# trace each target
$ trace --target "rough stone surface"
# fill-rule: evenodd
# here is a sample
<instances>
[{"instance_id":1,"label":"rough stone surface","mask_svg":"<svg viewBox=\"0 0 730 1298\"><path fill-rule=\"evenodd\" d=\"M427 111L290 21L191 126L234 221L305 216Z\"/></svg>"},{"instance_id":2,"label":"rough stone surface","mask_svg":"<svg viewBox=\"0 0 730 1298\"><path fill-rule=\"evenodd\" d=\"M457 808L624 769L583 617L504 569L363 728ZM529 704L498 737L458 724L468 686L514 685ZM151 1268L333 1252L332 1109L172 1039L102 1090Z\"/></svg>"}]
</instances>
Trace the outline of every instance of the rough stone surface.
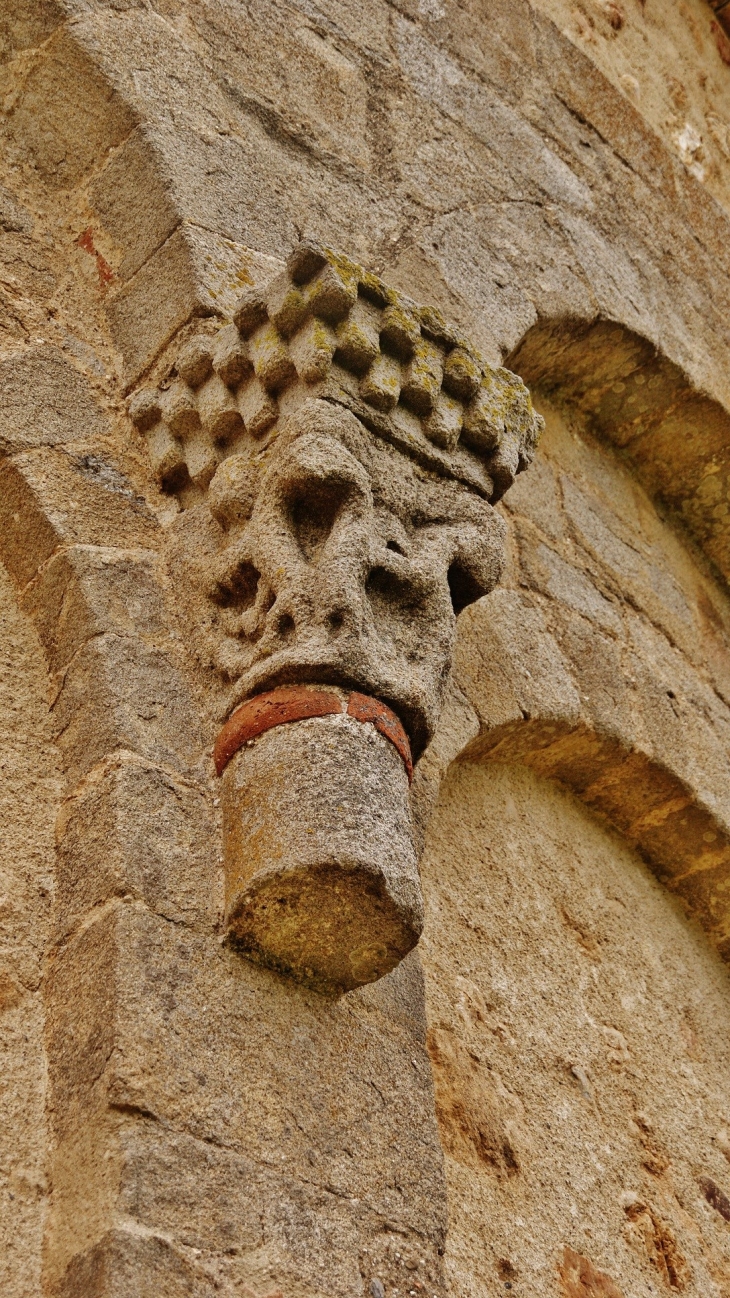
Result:
<instances>
[{"instance_id":1,"label":"rough stone surface","mask_svg":"<svg viewBox=\"0 0 730 1298\"><path fill-rule=\"evenodd\" d=\"M41 1291L41 1258L49 1191L42 967L48 941L53 891L53 823L59 792L57 758L51 742L42 651L32 626L20 611L7 575L3 572L0 590L3 655L0 670L0 759L2 774L0 801L4 840L0 875L0 1121L4 1135L0 1147L0 1286L9 1298L30 1298Z\"/></svg>"},{"instance_id":2,"label":"rough stone surface","mask_svg":"<svg viewBox=\"0 0 730 1298\"><path fill-rule=\"evenodd\" d=\"M23 613L7 588L0 637L7 783L1 804L2 962L24 991L3 1013L0 1251L3 1293L320 1298L522 1293L534 1298L727 1298L730 1135L726 1050L730 788L728 349L728 55L706 0L666 5L619 0L256 0L5 0L0 15L0 440L0 542ZM224 943L221 790L210 755L239 681L284 683L313 661L342 668L342 688L382 696L403 719L420 754L410 797L419 841L436 806L425 860L427 1023L418 950L379 981L332 999L246 960ZM358 302L341 345L349 404L367 415L383 456L328 435L326 461L346 448L369 479L377 565L395 575L405 529L417 553L398 598L378 587L367 654L323 630L343 551L311 580L289 561L261 575L317 631L284 644L262 611L263 656L242 623L250 583L230 541L245 535L266 556L272 532L249 527L261 479L210 482L253 439L264 477L276 423L317 390L339 323L312 311L290 333L292 301L271 287L302 237L339 249L388 287L381 303ZM508 366L536 392L549 426L537 459L497 506L506 558L503 585L455 618L444 591L444 554L432 570L425 535L466 526L452 496L419 512L431 468L413 454L411 485L392 466L393 412L415 401L419 454L442 466L462 447L472 373L458 347L413 362L409 311L394 319L390 290L437 307L492 367ZM162 389L178 432L133 426L125 402L140 386ZM236 310L249 289L264 294L284 333L241 336ZM51 830L57 809L56 914L49 915ZM425 603L412 599L418 563L435 579ZM432 664L453 646L456 676L440 681ZM57 719L59 775L46 746ZM494 575L468 545L466 568Z\"/></svg>"},{"instance_id":3,"label":"rough stone surface","mask_svg":"<svg viewBox=\"0 0 730 1298\"><path fill-rule=\"evenodd\" d=\"M412 956L374 985L333 1001L254 967L214 939L149 913L143 905L117 903L80 931L56 960L47 996L52 1007L50 1048L54 1124L59 1151L57 1176L68 1192L56 1200L51 1265L59 1282L100 1244L114 1210L126 1212L138 1234L160 1237L179 1251L201 1249L197 1262L232 1292L247 1284L266 1294L275 1284L313 1298L320 1293L357 1297L370 1253L397 1270L392 1251L417 1259L421 1277L441 1296L440 1257L444 1234L442 1158L434 1121L432 1080L426 1052L420 969ZM231 1205L222 1221L210 1213L211 1195L225 1178ZM242 1174L251 1179L251 1195L238 1188ZM110 1156L93 1160L102 1140Z\"/></svg>"},{"instance_id":4,"label":"rough stone surface","mask_svg":"<svg viewBox=\"0 0 730 1298\"><path fill-rule=\"evenodd\" d=\"M727 1188L730 1168L719 1142L730 1101L727 1054L728 975L701 935L625 844L601 827L574 798L519 767L461 765L446 778L422 863L428 916L422 941L437 1108L447 1163L450 1227L446 1258L450 1294L484 1298L512 1283L513 1291L580 1298L725 1293L730 1266L727 1223L703 1191L703 1176Z\"/></svg>"},{"instance_id":5,"label":"rough stone surface","mask_svg":"<svg viewBox=\"0 0 730 1298\"><path fill-rule=\"evenodd\" d=\"M224 837L227 923L233 940L258 961L329 991L347 991L388 974L418 940L422 926L422 900L412 836L406 771L392 744L370 724L343 714L298 721L266 731L231 759L223 780Z\"/></svg>"},{"instance_id":6,"label":"rough stone surface","mask_svg":"<svg viewBox=\"0 0 730 1298\"><path fill-rule=\"evenodd\" d=\"M57 844L55 918L58 937L67 937L89 913L118 897L143 899L151 909L178 923L210 929L219 918L222 905L217 837L206 797L201 789L175 779L168 771L123 754L99 766L62 809L56 825Z\"/></svg>"},{"instance_id":7,"label":"rough stone surface","mask_svg":"<svg viewBox=\"0 0 730 1298\"><path fill-rule=\"evenodd\" d=\"M664 9L630 6L613 0L601 5L572 6L563 0L538 0L537 7L554 21L571 41L588 55L687 167L693 176L708 188L727 209L730 204L727 171L730 150L728 127L730 120L730 93L725 70L730 62L730 40L711 10L720 6L697 0Z\"/></svg>"},{"instance_id":8,"label":"rough stone surface","mask_svg":"<svg viewBox=\"0 0 730 1298\"><path fill-rule=\"evenodd\" d=\"M482 718L479 736L466 715L463 746L492 760L524 762L543 775L561 780L636 845L657 872L689 905L721 951L727 952L728 916L724 899L728 842L725 820L727 766L725 744L728 659L725 639L728 613L725 595L657 513L630 475L592 440L546 406L545 473L550 484L559 462L562 475L559 498L550 486L551 523L544 531L543 507L518 494L511 505L514 567L506 579L514 588L501 590L465 614L456 655L456 681ZM428 789L428 757L423 772L423 793ZM563 574L562 586L551 583L555 570Z\"/></svg>"},{"instance_id":9,"label":"rough stone surface","mask_svg":"<svg viewBox=\"0 0 730 1298\"><path fill-rule=\"evenodd\" d=\"M244 698L275 686L316 681L355 689L381 699L400 716L417 757L433 731L447 679L455 630L455 610L493 587L501 569L502 524L492 507L461 483L429 473L367 431L351 412L319 399L304 405L290 420L268 464L265 458L258 487L256 461L234 455L224 462L211 483L208 500L181 513L172 540L174 578L181 588L181 621L209 672L211 699L225 713Z\"/></svg>"},{"instance_id":10,"label":"rough stone surface","mask_svg":"<svg viewBox=\"0 0 730 1298\"><path fill-rule=\"evenodd\" d=\"M252 455L257 441L267 445L275 435L279 418L307 399L320 396L351 409L372 432L435 473L463 482L494 503L532 461L541 426L522 381L505 369L490 366L467 340L432 306L420 306L341 253L307 239L293 249L286 270L266 285L246 291L233 308L233 325L188 341L158 388L142 388L128 406L134 423L148 434L153 461L163 488L180 494L189 480L205 489L218 463L237 452Z\"/></svg>"},{"instance_id":11,"label":"rough stone surface","mask_svg":"<svg viewBox=\"0 0 730 1298\"><path fill-rule=\"evenodd\" d=\"M57 445L78 441L85 437L100 438L107 431L102 411L89 405L87 386L83 377L57 348L44 344L28 348L21 357L14 356L0 362L0 401L3 407L0 428L0 450L5 454L42 445Z\"/></svg>"},{"instance_id":12,"label":"rough stone surface","mask_svg":"<svg viewBox=\"0 0 730 1298\"><path fill-rule=\"evenodd\" d=\"M67 454L56 449L20 452L4 462L0 471L0 491L3 495L7 521L2 538L2 559L15 581L22 587L33 578L58 547L76 544L105 544L112 536L118 545L144 547L157 541L156 521L143 499L137 496L129 479L112 463L94 453Z\"/></svg>"}]
</instances>

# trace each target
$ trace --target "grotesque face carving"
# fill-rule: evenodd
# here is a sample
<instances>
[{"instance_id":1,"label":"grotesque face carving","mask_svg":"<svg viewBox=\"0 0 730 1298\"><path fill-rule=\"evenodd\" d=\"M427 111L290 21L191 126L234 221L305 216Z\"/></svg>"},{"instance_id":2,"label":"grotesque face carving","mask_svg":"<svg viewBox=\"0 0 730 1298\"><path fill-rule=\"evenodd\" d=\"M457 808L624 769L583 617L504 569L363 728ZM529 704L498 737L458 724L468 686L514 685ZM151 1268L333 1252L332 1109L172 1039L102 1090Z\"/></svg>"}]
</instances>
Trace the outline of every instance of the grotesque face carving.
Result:
<instances>
[{"instance_id":1,"label":"grotesque face carving","mask_svg":"<svg viewBox=\"0 0 730 1298\"><path fill-rule=\"evenodd\" d=\"M129 410L147 442L160 487L177 497L180 511L168 534L172 579L184 637L204 671L204 703L219 731L213 754L222 789L227 932L247 955L323 989L346 990L388 973L418 940L424 916L407 793L412 766L435 730L451 663L457 613L496 585L502 567L503 525L493 506L532 458L541 424L518 377L490 365L434 310L414 304L339 253L305 242L293 251L284 272L265 288L244 294L229 325L191 338L154 388L136 395Z\"/></svg>"},{"instance_id":2,"label":"grotesque face carving","mask_svg":"<svg viewBox=\"0 0 730 1298\"><path fill-rule=\"evenodd\" d=\"M217 607L214 632L216 665L236 680L233 703L273 686L308 681L348 686L382 699L402 718L417 756L433 732L450 666L456 612L495 586L501 571L503 524L491 506L461 484L427 472L388 445L373 438L347 409L314 399L290 418L253 502L250 498L250 467L243 457L230 457L219 469L208 492L211 509L224 530L211 595Z\"/></svg>"},{"instance_id":3,"label":"grotesque face carving","mask_svg":"<svg viewBox=\"0 0 730 1298\"><path fill-rule=\"evenodd\" d=\"M492 367L433 309L418 306L339 253L304 241L292 252L285 271L263 290L249 290L239 302L231 324L187 342L155 391L140 392L129 409L145 433L162 489L176 494L189 518L179 524L181 568L196 569L208 596L192 607L189 622L201 661L214 667L229 688L215 709L225 714L250 695L281 685L308 683L339 685L377 696L400 716L417 756L434 731L450 663L456 612L493 588L500 575L502 528L493 506L532 457L541 425L522 382L508 371ZM189 594L185 575L179 583L182 605Z\"/></svg>"}]
</instances>

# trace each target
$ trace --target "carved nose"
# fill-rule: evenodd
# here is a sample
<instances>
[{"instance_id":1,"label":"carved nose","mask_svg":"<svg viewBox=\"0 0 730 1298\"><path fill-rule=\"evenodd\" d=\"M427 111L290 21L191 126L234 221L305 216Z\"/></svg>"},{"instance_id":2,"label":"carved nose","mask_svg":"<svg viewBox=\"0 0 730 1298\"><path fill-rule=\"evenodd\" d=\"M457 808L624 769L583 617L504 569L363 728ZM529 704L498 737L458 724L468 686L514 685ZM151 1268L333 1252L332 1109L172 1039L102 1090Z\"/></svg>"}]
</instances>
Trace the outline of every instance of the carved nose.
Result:
<instances>
[{"instance_id":1,"label":"carved nose","mask_svg":"<svg viewBox=\"0 0 730 1298\"><path fill-rule=\"evenodd\" d=\"M315 433L301 437L288 450L268 481L252 517L250 528L252 544L276 599L267 613L262 648L266 653L312 637L338 638L359 624L357 606L363 578L359 571L367 548L368 521L372 513L371 487L362 465L339 441Z\"/></svg>"},{"instance_id":2,"label":"carved nose","mask_svg":"<svg viewBox=\"0 0 730 1298\"><path fill-rule=\"evenodd\" d=\"M347 524L372 508L370 486L362 466L344 446L330 438L312 436L302 438L291 450L276 481L274 510L278 516L278 525L286 535L299 561L309 567L318 567L330 558L333 545Z\"/></svg>"}]
</instances>

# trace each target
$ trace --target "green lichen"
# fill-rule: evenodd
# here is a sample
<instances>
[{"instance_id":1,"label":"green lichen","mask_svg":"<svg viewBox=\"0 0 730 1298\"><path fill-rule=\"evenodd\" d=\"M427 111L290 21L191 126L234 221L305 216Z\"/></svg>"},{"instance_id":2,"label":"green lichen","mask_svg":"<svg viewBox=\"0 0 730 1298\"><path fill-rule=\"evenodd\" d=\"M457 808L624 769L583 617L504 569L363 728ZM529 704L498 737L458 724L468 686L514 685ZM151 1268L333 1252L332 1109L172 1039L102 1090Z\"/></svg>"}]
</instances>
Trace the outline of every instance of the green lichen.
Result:
<instances>
[{"instance_id":1,"label":"green lichen","mask_svg":"<svg viewBox=\"0 0 730 1298\"><path fill-rule=\"evenodd\" d=\"M432 410L440 389L443 370L443 356L439 349L432 343L422 337L416 344L413 355L405 373L402 392L404 400L421 416L428 415Z\"/></svg>"},{"instance_id":2,"label":"green lichen","mask_svg":"<svg viewBox=\"0 0 730 1298\"><path fill-rule=\"evenodd\" d=\"M444 386L454 396L461 399L469 399L478 389L482 376L482 371L481 367L474 357L464 348L459 347L451 350L446 359L444 369Z\"/></svg>"},{"instance_id":3,"label":"green lichen","mask_svg":"<svg viewBox=\"0 0 730 1298\"><path fill-rule=\"evenodd\" d=\"M391 303L385 310L383 314L381 333L381 338L388 344L400 355L407 358L411 355L416 344L420 338L420 324L411 311L407 310L399 303Z\"/></svg>"}]
</instances>

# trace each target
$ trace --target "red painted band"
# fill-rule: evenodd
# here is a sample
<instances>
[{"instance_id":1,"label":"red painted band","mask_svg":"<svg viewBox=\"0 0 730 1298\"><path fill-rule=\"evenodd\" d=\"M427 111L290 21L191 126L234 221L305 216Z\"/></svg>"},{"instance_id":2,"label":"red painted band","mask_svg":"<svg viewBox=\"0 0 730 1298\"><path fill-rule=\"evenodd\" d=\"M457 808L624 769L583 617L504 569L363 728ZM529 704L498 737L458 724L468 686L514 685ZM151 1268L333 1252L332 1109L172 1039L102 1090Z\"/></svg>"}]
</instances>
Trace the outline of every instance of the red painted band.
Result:
<instances>
[{"instance_id":1,"label":"red painted band","mask_svg":"<svg viewBox=\"0 0 730 1298\"><path fill-rule=\"evenodd\" d=\"M234 711L221 730L214 748L214 760L217 774L221 775L231 758L245 742L283 723L343 712L343 706L339 696L331 692L303 687L284 687L253 697L245 702Z\"/></svg>"},{"instance_id":2,"label":"red painted band","mask_svg":"<svg viewBox=\"0 0 730 1298\"><path fill-rule=\"evenodd\" d=\"M280 688L251 698L237 708L224 725L216 741L213 752L216 773L220 776L231 759L244 743L279 725L304 719L342 713L345 709L339 695L326 690L295 686ZM369 721L393 744L404 763L410 784L412 780L413 768L409 740L399 720L392 710L378 700L359 693L353 693L348 700L347 714L364 723Z\"/></svg>"}]
</instances>

